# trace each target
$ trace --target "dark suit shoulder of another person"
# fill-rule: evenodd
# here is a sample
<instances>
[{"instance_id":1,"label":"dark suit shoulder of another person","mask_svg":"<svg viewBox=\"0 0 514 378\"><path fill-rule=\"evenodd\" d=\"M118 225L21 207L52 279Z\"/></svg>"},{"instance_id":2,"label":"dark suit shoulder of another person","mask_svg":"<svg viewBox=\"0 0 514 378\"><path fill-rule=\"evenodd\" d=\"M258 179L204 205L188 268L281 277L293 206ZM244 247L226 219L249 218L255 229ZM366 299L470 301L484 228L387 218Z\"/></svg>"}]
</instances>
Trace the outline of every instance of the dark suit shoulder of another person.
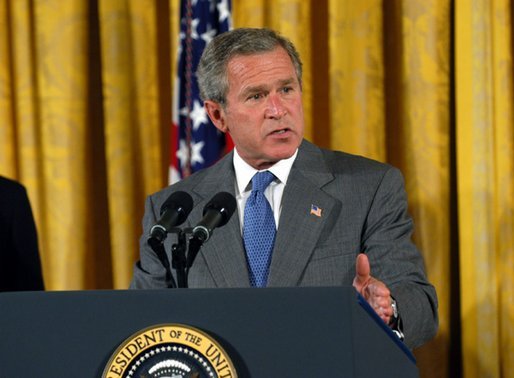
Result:
<instances>
[{"instance_id":1,"label":"dark suit shoulder of another person","mask_svg":"<svg viewBox=\"0 0 514 378\"><path fill-rule=\"evenodd\" d=\"M38 245L37 233L33 215L25 187L17 182L0 176L0 291L43 290L44 288Z\"/></svg>"}]
</instances>

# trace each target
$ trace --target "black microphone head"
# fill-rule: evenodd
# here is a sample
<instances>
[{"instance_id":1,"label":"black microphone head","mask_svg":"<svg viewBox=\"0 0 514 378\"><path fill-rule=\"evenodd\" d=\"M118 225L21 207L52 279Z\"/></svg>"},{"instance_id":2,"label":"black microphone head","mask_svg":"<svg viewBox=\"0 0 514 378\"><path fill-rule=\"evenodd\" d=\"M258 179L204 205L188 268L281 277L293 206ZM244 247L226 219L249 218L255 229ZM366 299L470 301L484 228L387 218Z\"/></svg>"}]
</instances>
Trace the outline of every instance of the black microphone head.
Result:
<instances>
[{"instance_id":1,"label":"black microphone head","mask_svg":"<svg viewBox=\"0 0 514 378\"><path fill-rule=\"evenodd\" d=\"M161 207L160 212L161 217L168 209L173 209L177 211L179 215L176 226L182 224L187 218L193 207L193 200L190 194L186 192L182 191L177 191L172 193L166 200Z\"/></svg>"},{"instance_id":2,"label":"black microphone head","mask_svg":"<svg viewBox=\"0 0 514 378\"><path fill-rule=\"evenodd\" d=\"M217 210L222 216L222 221L216 227L220 227L226 224L229 220L237 207L237 203L235 197L231 194L227 192L218 192L205 206L203 212L204 217L209 210Z\"/></svg>"}]
</instances>

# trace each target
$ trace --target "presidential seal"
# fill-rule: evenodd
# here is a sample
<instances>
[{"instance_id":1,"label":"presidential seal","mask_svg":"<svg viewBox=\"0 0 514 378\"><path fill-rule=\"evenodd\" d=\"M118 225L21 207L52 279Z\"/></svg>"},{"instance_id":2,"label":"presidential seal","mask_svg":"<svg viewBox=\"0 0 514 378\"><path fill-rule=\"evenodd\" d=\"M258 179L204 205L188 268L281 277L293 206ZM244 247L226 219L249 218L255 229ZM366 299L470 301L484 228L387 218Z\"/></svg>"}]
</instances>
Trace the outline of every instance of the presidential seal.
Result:
<instances>
[{"instance_id":1,"label":"presidential seal","mask_svg":"<svg viewBox=\"0 0 514 378\"><path fill-rule=\"evenodd\" d=\"M221 346L209 335L195 328L180 324L163 324L150 327L136 333L123 342L114 353L105 367L102 378L148 378L152 377L171 378L236 378L237 374L231 360Z\"/></svg>"}]
</instances>

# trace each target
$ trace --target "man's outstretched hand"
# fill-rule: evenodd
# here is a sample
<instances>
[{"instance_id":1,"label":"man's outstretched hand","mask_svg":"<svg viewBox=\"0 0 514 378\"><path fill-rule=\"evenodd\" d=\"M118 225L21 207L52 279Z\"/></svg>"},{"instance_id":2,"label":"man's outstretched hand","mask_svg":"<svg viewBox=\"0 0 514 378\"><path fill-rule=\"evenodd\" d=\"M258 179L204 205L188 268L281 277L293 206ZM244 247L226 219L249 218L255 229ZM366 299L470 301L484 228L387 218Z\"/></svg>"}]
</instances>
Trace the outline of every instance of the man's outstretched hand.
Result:
<instances>
[{"instance_id":1,"label":"man's outstretched hand","mask_svg":"<svg viewBox=\"0 0 514 378\"><path fill-rule=\"evenodd\" d=\"M392 300L390 291L386 285L381 281L373 277L370 272L371 271L368 258L364 253L360 253L357 257L356 264L356 275L353 281L353 285L355 288L367 301L384 322L389 325L393 316Z\"/></svg>"}]
</instances>

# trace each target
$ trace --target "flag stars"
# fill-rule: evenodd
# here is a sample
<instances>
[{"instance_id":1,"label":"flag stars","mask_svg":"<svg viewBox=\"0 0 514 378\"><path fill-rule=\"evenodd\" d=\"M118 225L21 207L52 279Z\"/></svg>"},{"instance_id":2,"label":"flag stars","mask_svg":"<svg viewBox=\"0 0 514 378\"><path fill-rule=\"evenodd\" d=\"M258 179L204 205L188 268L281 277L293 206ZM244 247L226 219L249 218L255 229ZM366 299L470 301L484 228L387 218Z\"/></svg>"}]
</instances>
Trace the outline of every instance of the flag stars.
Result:
<instances>
[{"instance_id":1,"label":"flag stars","mask_svg":"<svg viewBox=\"0 0 514 378\"><path fill-rule=\"evenodd\" d=\"M195 40L199 39L199 35L197 30L199 23L200 25L200 20L199 18L195 18L191 20L191 37L194 41ZM182 42L186 38L186 34L183 29L179 34L180 41ZM186 26L182 26L187 29L187 22L185 18L182 18L181 23Z\"/></svg>"},{"instance_id":2,"label":"flag stars","mask_svg":"<svg viewBox=\"0 0 514 378\"><path fill-rule=\"evenodd\" d=\"M181 139L179 144L179 148L176 152L177 157L180 162L181 168L183 169L186 167L189 160L189 150L187 146L186 141Z\"/></svg>"},{"instance_id":3,"label":"flag stars","mask_svg":"<svg viewBox=\"0 0 514 378\"><path fill-rule=\"evenodd\" d=\"M203 146L204 148L205 143L206 142L202 141L197 143L192 143L192 146L191 163L193 166L198 163L203 165L204 161L203 157L201 153Z\"/></svg>"},{"instance_id":4,"label":"flag stars","mask_svg":"<svg viewBox=\"0 0 514 378\"><path fill-rule=\"evenodd\" d=\"M191 37L194 41L195 40L199 39L199 35L197 29L198 26L200 22L200 19L196 18L192 20L191 25Z\"/></svg>"},{"instance_id":5,"label":"flag stars","mask_svg":"<svg viewBox=\"0 0 514 378\"><path fill-rule=\"evenodd\" d=\"M224 22L225 20L230 18L230 12L227 0L224 0L219 3L218 3L217 7L219 14L219 20L220 22Z\"/></svg>"},{"instance_id":6,"label":"flag stars","mask_svg":"<svg viewBox=\"0 0 514 378\"><path fill-rule=\"evenodd\" d=\"M191 8L181 7L179 43L177 47L177 73L173 89L173 124L175 128L173 136L174 149L170 176L174 181L178 181L183 173L189 174L216 162L223 155L223 146L224 134L210 125L208 116L199 97L195 74L197 67L197 63L204 48L214 37L230 28L231 22L230 8L231 8L230 0L190 0Z\"/></svg>"},{"instance_id":7,"label":"flag stars","mask_svg":"<svg viewBox=\"0 0 514 378\"><path fill-rule=\"evenodd\" d=\"M203 124L207 124L208 120L207 115L205 109L200 103L197 99L194 102L193 110L190 114L190 118L192 119L193 123L193 131L197 131L199 127Z\"/></svg>"},{"instance_id":8,"label":"flag stars","mask_svg":"<svg viewBox=\"0 0 514 378\"><path fill-rule=\"evenodd\" d=\"M208 122L207 114L204 107L200 103L198 100L194 100L193 111L189 112L187 107L182 107L179 114L185 117L189 117L193 123L193 131L197 131L201 125L209 123Z\"/></svg>"},{"instance_id":9,"label":"flag stars","mask_svg":"<svg viewBox=\"0 0 514 378\"><path fill-rule=\"evenodd\" d=\"M201 36L201 37L205 42L206 44L210 43L212 39L216 36L217 32L216 30L210 27L210 25L209 25L206 30Z\"/></svg>"},{"instance_id":10,"label":"flag stars","mask_svg":"<svg viewBox=\"0 0 514 378\"><path fill-rule=\"evenodd\" d=\"M191 166L194 166L196 164L203 164L204 160L201 152L205 144L204 140L196 143L192 141L191 144ZM182 170L186 167L189 160L189 150L185 140L180 140L180 145L178 151L177 149L176 155L180 162Z\"/></svg>"}]
</instances>

